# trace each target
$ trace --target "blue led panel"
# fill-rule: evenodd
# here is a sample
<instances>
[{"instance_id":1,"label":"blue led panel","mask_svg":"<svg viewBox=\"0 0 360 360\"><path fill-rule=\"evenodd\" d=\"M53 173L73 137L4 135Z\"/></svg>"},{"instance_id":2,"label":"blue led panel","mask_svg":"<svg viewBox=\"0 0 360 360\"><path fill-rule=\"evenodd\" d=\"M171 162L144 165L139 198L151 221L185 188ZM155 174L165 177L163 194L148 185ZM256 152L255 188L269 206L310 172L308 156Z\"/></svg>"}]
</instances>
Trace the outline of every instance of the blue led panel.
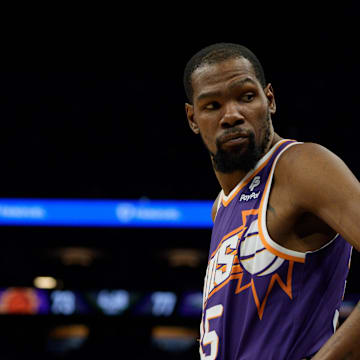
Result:
<instances>
[{"instance_id":1,"label":"blue led panel","mask_svg":"<svg viewBox=\"0 0 360 360\"><path fill-rule=\"evenodd\" d=\"M87 227L91 226L110 227L160 227L191 228L208 228L212 227L211 214L212 201L186 201L164 200L75 200L53 199L0 199L0 225L25 226L80 226Z\"/></svg>"}]
</instances>

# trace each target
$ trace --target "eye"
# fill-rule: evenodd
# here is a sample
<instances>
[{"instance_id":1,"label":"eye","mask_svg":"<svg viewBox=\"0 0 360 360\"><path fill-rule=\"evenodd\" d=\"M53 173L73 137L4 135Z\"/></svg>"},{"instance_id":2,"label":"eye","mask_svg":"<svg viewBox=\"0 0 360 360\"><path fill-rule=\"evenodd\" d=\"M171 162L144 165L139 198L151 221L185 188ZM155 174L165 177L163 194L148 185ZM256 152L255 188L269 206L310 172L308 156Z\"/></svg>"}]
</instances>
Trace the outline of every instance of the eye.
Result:
<instances>
[{"instance_id":1,"label":"eye","mask_svg":"<svg viewBox=\"0 0 360 360\"><path fill-rule=\"evenodd\" d=\"M253 92L249 92L245 94L241 97L242 100L246 102L250 102L254 99L255 95Z\"/></svg>"},{"instance_id":2,"label":"eye","mask_svg":"<svg viewBox=\"0 0 360 360\"><path fill-rule=\"evenodd\" d=\"M219 109L220 105L219 103L214 101L214 102L209 103L204 106L204 109L207 110L214 110Z\"/></svg>"}]
</instances>

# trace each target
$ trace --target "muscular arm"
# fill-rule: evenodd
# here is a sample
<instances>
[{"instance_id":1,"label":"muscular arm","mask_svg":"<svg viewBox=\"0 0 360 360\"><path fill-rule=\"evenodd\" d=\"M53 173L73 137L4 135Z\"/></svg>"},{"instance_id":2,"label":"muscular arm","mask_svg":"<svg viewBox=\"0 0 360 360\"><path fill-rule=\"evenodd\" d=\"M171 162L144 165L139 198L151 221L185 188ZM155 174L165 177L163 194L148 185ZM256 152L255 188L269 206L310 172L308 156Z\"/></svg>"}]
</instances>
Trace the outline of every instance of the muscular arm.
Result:
<instances>
[{"instance_id":1,"label":"muscular arm","mask_svg":"<svg viewBox=\"0 0 360 360\"><path fill-rule=\"evenodd\" d=\"M356 249L360 252L360 183L344 163L344 162L331 152L320 145L314 144L303 144L305 145L295 146L288 151L288 155L286 159L286 175L285 172L289 200L299 213L309 212L315 215L327 224L334 230L339 233Z\"/></svg>"},{"instance_id":2,"label":"muscular arm","mask_svg":"<svg viewBox=\"0 0 360 360\"><path fill-rule=\"evenodd\" d=\"M292 189L289 200L301 211L313 213L339 233L356 249L360 251L360 184L353 174L339 158L323 147L313 144L306 144L292 148L286 160L287 168L293 170L288 172L286 181ZM329 340L313 359L318 360L351 360L360 359L360 306L359 303L349 317L339 329Z\"/></svg>"}]
</instances>

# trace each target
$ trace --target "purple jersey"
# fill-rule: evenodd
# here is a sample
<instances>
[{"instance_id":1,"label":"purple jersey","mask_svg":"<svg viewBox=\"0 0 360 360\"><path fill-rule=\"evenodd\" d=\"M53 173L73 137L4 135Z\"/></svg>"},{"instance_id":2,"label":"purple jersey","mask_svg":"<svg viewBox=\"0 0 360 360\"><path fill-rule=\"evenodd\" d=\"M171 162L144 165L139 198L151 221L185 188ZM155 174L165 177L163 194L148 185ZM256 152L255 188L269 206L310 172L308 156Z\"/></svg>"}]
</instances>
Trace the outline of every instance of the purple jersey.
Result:
<instances>
[{"instance_id":1,"label":"purple jersey","mask_svg":"<svg viewBox=\"0 0 360 360\"><path fill-rule=\"evenodd\" d=\"M319 250L304 253L287 249L280 245L270 238L266 225L266 212L275 166L282 153L291 146L301 144L291 140L281 140L271 149L233 190L227 197L222 192L212 234L208 266L205 279L203 297L203 310L201 326L200 353L202 360L298 360L315 354L333 333L344 291L349 266L352 247L339 235Z\"/></svg>"}]
</instances>

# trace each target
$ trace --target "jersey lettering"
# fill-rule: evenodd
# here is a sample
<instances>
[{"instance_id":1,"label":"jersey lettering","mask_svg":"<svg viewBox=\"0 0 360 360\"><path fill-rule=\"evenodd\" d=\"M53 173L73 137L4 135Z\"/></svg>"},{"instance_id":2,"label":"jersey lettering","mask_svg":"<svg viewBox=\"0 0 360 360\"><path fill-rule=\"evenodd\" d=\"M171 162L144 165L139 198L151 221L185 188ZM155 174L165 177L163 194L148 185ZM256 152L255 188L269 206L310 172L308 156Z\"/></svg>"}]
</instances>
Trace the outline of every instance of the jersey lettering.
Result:
<instances>
[{"instance_id":1,"label":"jersey lettering","mask_svg":"<svg viewBox=\"0 0 360 360\"><path fill-rule=\"evenodd\" d=\"M234 260L236 254L239 241L238 233L229 238L224 241L209 262L206 273L204 290L203 305L207 300L209 295L215 287L219 285L229 278L231 273Z\"/></svg>"}]
</instances>

